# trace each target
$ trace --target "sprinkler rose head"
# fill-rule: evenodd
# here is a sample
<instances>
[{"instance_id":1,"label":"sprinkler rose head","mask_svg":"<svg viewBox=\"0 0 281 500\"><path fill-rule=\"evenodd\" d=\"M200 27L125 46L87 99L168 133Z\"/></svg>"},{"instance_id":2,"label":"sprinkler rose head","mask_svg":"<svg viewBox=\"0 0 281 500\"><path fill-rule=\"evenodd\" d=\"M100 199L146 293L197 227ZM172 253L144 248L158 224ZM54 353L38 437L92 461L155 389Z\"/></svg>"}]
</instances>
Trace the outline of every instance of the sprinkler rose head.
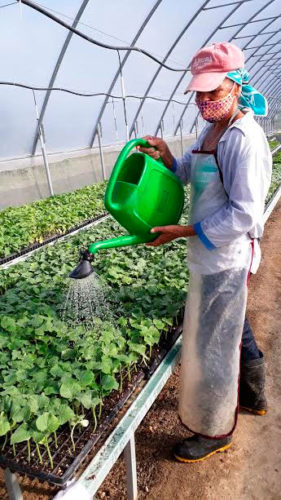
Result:
<instances>
[{"instance_id":1,"label":"sprinkler rose head","mask_svg":"<svg viewBox=\"0 0 281 500\"><path fill-rule=\"evenodd\" d=\"M81 252L82 258L78 265L69 275L70 278L77 279L82 279L87 277L91 274L93 273L93 269L91 265L91 261L93 260L93 255L87 250L82 250Z\"/></svg>"}]
</instances>

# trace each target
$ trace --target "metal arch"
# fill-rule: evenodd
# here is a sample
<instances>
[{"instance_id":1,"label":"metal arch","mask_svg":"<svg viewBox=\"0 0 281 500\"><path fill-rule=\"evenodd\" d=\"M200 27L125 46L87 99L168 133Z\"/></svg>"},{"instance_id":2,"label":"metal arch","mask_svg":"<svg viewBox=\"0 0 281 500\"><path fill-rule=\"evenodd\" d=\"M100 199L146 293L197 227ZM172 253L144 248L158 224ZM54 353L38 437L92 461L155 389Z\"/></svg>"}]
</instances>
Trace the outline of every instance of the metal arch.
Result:
<instances>
[{"instance_id":1,"label":"metal arch","mask_svg":"<svg viewBox=\"0 0 281 500\"><path fill-rule=\"evenodd\" d=\"M182 80L185 77L186 73L186 71L178 81L163 111L157 126L155 133L155 135L157 135L160 125L166 113L172 98L173 98L174 94L178 88ZM244 3L244 1L240 1L237 6L230 11L212 33L205 40L202 46L206 45L208 42L220 28L221 25L230 18L233 13ZM186 110L188 107L193 97L194 93L192 92L181 114L175 129L174 134L175 136L176 134Z\"/></svg>"},{"instance_id":2,"label":"metal arch","mask_svg":"<svg viewBox=\"0 0 281 500\"><path fill-rule=\"evenodd\" d=\"M193 96L193 92L183 110L182 114L181 114L175 129L174 131L174 135L176 135L178 129L182 119L191 100ZM257 11L249 20L251 20L266 8L275 0L270 0L267 4ZM250 22L248 21L242 25L230 39L231 40L235 37L236 37L239 32ZM242 1L237 8L231 11L231 12L223 22L224 23L233 13L238 7L244 3ZM213 36L214 32L212 34L205 43L207 43L209 39ZM219 26L218 26L215 32L221 27ZM162 114L161 119L163 119L163 115ZM191 131L194 125L193 123ZM173 95L173 93L171 97L172 99ZM266 29L266 27L263 28Z\"/></svg>"},{"instance_id":3,"label":"metal arch","mask_svg":"<svg viewBox=\"0 0 281 500\"><path fill-rule=\"evenodd\" d=\"M272 76L274 76L274 72L273 71L270 72L272 69L272 65L262 65L256 72L255 74L257 74L259 70L263 69L264 71L264 72L261 76L261 77L258 81L260 82L259 87L264 85L265 80L267 80ZM269 72L271 73L268 76L268 72ZM260 60L259 63L261 62ZM256 83L255 84L256 86ZM265 89L264 90L265 92Z\"/></svg>"},{"instance_id":4,"label":"metal arch","mask_svg":"<svg viewBox=\"0 0 281 500\"><path fill-rule=\"evenodd\" d=\"M259 63L264 62L268 62L271 64L263 64L263 67L270 67L272 62L274 62L276 64L276 68L278 67L281 59L281 56L278 57L265 60L259 60Z\"/></svg>"},{"instance_id":5,"label":"metal arch","mask_svg":"<svg viewBox=\"0 0 281 500\"><path fill-rule=\"evenodd\" d=\"M274 98L276 97L276 93L277 93L279 89L280 79L279 77L276 77L276 79L274 83L272 95L270 93L270 97Z\"/></svg>"},{"instance_id":6,"label":"metal arch","mask_svg":"<svg viewBox=\"0 0 281 500\"><path fill-rule=\"evenodd\" d=\"M278 79L278 76L272 73L268 76L266 71L265 76L265 77L262 83L259 87L262 92L266 94L268 92L269 88L269 87L273 85L275 88L275 85ZM268 80L269 78L269 82ZM265 83L265 87L264 85Z\"/></svg>"},{"instance_id":7,"label":"metal arch","mask_svg":"<svg viewBox=\"0 0 281 500\"><path fill-rule=\"evenodd\" d=\"M245 35L241 36L235 37L232 39L242 39L254 37L256 35ZM267 32L263 33L264 35L271 34L275 34L280 30L276 30L276 31ZM268 23L271 24L273 23ZM272 22L274 22L273 20Z\"/></svg>"},{"instance_id":8,"label":"metal arch","mask_svg":"<svg viewBox=\"0 0 281 500\"><path fill-rule=\"evenodd\" d=\"M269 64L266 64L262 65L266 68L269 68L273 70L274 71L275 71L280 67L281 61L281 55L280 57L268 60ZM272 67L272 63L276 64L275 65L275 67Z\"/></svg>"},{"instance_id":9,"label":"metal arch","mask_svg":"<svg viewBox=\"0 0 281 500\"><path fill-rule=\"evenodd\" d=\"M275 107L274 112L274 114L272 111L271 118L273 121L275 117L279 112L280 114L281 107L280 96L279 98L281 91L279 91L278 98L278 100Z\"/></svg>"},{"instance_id":10,"label":"metal arch","mask_svg":"<svg viewBox=\"0 0 281 500\"><path fill-rule=\"evenodd\" d=\"M270 63L272 64L266 65L268 66L263 66L263 65L256 71L252 77L253 78L255 78L261 71L262 70L266 67L266 73L267 73L273 68L274 68L275 61L274 61ZM258 77L258 78L254 80L256 85L261 81L264 74L263 74Z\"/></svg>"},{"instance_id":11,"label":"metal arch","mask_svg":"<svg viewBox=\"0 0 281 500\"><path fill-rule=\"evenodd\" d=\"M276 75L275 75L273 79L272 79L270 83L267 87L269 87L263 92L268 92L270 97L275 97L276 86L277 88L278 84L279 80L280 82L280 77Z\"/></svg>"},{"instance_id":12,"label":"metal arch","mask_svg":"<svg viewBox=\"0 0 281 500\"><path fill-rule=\"evenodd\" d=\"M263 44L257 47L248 47L248 45L254 41L259 36L268 34L270 35L273 33L275 34L279 32L279 30L274 31L270 32L264 32L269 26L275 22L276 18L274 18L268 23L259 30L255 35L251 35L251 40L243 46L242 50L245 50L253 48L256 49L246 60L246 63L251 60L251 59L261 47L261 46L268 45L263 43L261 43ZM271 35L268 38L263 41L266 42L271 39ZM255 63L254 64L250 69L256 65L257 63L261 63L259 61ZM239 38L244 38L242 37L234 37L234 39ZM268 78L268 75L266 75L266 78Z\"/></svg>"},{"instance_id":13,"label":"metal arch","mask_svg":"<svg viewBox=\"0 0 281 500\"><path fill-rule=\"evenodd\" d=\"M211 10L224 7L229 6L235 5L236 4L240 2L238 1L234 2L232 2L230 3L217 5L208 7L203 9L204 10ZM251 1L255 1L253 0L244 0L244 3Z\"/></svg>"},{"instance_id":14,"label":"metal arch","mask_svg":"<svg viewBox=\"0 0 281 500\"><path fill-rule=\"evenodd\" d=\"M257 52L261 49L256 49L246 60L246 62L250 61L251 58L256 57L258 56ZM272 22L266 25L259 33L258 31L258 35L261 35L264 28L265 30L269 25L273 23L275 21L272 21ZM272 49L267 49L265 53L260 55L262 57L265 55L269 54L269 51ZM257 64L255 63L248 69L250 70ZM278 42L274 42L273 46L275 46L280 40L276 41ZM266 42L272 38L270 37L265 40ZM281 30L279 30L275 32L277 33ZM254 75L255 76L256 72L252 77L252 79Z\"/></svg>"},{"instance_id":15,"label":"metal arch","mask_svg":"<svg viewBox=\"0 0 281 500\"><path fill-rule=\"evenodd\" d=\"M281 93L280 85L281 87L281 82L279 82L279 86L278 91L279 91L277 97L275 98L277 102L275 103L273 103L273 105L270 111L269 115L272 120L275 115L277 111L278 112L280 108L281 103L281 99L280 101L279 97Z\"/></svg>"},{"instance_id":16,"label":"metal arch","mask_svg":"<svg viewBox=\"0 0 281 500\"><path fill-rule=\"evenodd\" d=\"M268 115L269 116L264 119L270 121L274 120L274 118L277 112L279 111L281 102L279 98L279 96L281 92L281 89L278 93L278 97L277 98L273 98L273 100L270 111ZM279 82L279 86L280 88L280 84Z\"/></svg>"},{"instance_id":17,"label":"metal arch","mask_svg":"<svg viewBox=\"0 0 281 500\"><path fill-rule=\"evenodd\" d=\"M243 46L243 50L246 50L254 48L255 50L246 60L245 62L249 61L256 53L261 47L265 45L263 42L262 45L258 47L248 47L248 45L254 41L257 37L266 34L262 31L265 29L273 23L275 21L271 21L267 24L253 36L251 40ZM272 38L270 35L268 38L264 40L266 42ZM279 32L277 30L275 34Z\"/></svg>"},{"instance_id":18,"label":"metal arch","mask_svg":"<svg viewBox=\"0 0 281 500\"><path fill-rule=\"evenodd\" d=\"M280 113L281 108L281 104L280 99L281 90L280 89L278 96L278 101L275 108L274 112L275 113L271 115L271 119L274 119L277 113Z\"/></svg>"},{"instance_id":19,"label":"metal arch","mask_svg":"<svg viewBox=\"0 0 281 500\"><path fill-rule=\"evenodd\" d=\"M162 60L162 62L165 62L169 56L184 34L197 17L202 11L204 6L208 4L211 0L205 0L205 1L192 17L177 37ZM151 88L162 68L163 67L159 66L153 76L147 88L140 104L138 108L132 121L132 124L129 132L129 136L131 136L135 126L136 121L143 106L147 96ZM182 79L188 70L188 69L183 74Z\"/></svg>"},{"instance_id":20,"label":"metal arch","mask_svg":"<svg viewBox=\"0 0 281 500\"><path fill-rule=\"evenodd\" d=\"M131 44L132 47L136 42L142 33L147 24L162 1L163 0L157 0L142 24L134 38ZM107 104L109 98L106 96L102 105L94 127L94 128L90 142L89 147L93 147L99 124L102 117ZM111 83L107 92L109 95L111 92L131 52L128 50L125 54Z\"/></svg>"},{"instance_id":21,"label":"metal arch","mask_svg":"<svg viewBox=\"0 0 281 500\"><path fill-rule=\"evenodd\" d=\"M280 17L281 15L281 14L277 16L273 16L266 18L255 20L248 21L247 25L248 24L250 24L258 22L262 22L268 20L274 20ZM237 23L237 24L225 26L221 29L226 29L239 26L244 25L244 23Z\"/></svg>"},{"instance_id":22,"label":"metal arch","mask_svg":"<svg viewBox=\"0 0 281 500\"><path fill-rule=\"evenodd\" d=\"M281 94L281 87L279 90L278 88L278 92L277 96L274 97L274 99L278 99L278 100L280 103L281 104L280 96Z\"/></svg>"},{"instance_id":23,"label":"metal arch","mask_svg":"<svg viewBox=\"0 0 281 500\"><path fill-rule=\"evenodd\" d=\"M278 58L272 57L274 58L270 58L261 61L259 58L259 60L254 62L253 64L249 69L249 71L256 66L256 64L260 63L261 62L269 62L269 63L273 62ZM271 55L272 53L269 52L270 49L266 49L268 50L262 54L255 54L254 58L255 57L260 57L262 58L264 56ZM280 39L274 43L277 45L280 43L281 39ZM276 55L278 55L278 52L273 53ZM253 78L257 73L257 72L255 74L254 72ZM259 69L258 71L261 69L259 67ZM250 59L251 58L247 59L250 60ZM269 66L268 64L267 67Z\"/></svg>"},{"instance_id":24,"label":"metal arch","mask_svg":"<svg viewBox=\"0 0 281 500\"><path fill-rule=\"evenodd\" d=\"M270 103L269 112L267 117L270 118L274 115L272 114L275 113L275 109L277 104L278 104L278 99L273 98Z\"/></svg>"},{"instance_id":25,"label":"metal arch","mask_svg":"<svg viewBox=\"0 0 281 500\"><path fill-rule=\"evenodd\" d=\"M276 75L272 74L271 73L268 77L267 73L265 73L265 77L262 83L263 84L265 84L265 86L261 85L260 87L259 85L259 89L265 96L268 91L270 86L273 86L275 89L276 82L277 84L277 79ZM269 77L269 82L268 80Z\"/></svg>"},{"instance_id":26,"label":"metal arch","mask_svg":"<svg viewBox=\"0 0 281 500\"><path fill-rule=\"evenodd\" d=\"M267 80L269 77L268 73L272 67L272 65L263 65L258 68L258 69L251 78L254 78L257 73L262 69L266 68L265 72L263 74L259 80L261 85L264 83L264 80ZM261 62L262 61L258 61L258 62L253 65L252 65L250 69L256 66L256 64L260 64ZM272 74L271 72L270 77ZM255 84L257 83L256 81Z\"/></svg>"},{"instance_id":27,"label":"metal arch","mask_svg":"<svg viewBox=\"0 0 281 500\"><path fill-rule=\"evenodd\" d=\"M264 63L275 61L276 61L280 60L280 56L279 58L277 58L273 57L275 58L263 59L259 59L259 63L263 62ZM263 66L267 66L266 64Z\"/></svg>"},{"instance_id":28,"label":"metal arch","mask_svg":"<svg viewBox=\"0 0 281 500\"><path fill-rule=\"evenodd\" d=\"M270 68L272 72L272 75L276 77L280 77L280 71L281 61L279 61L274 68Z\"/></svg>"},{"instance_id":29,"label":"metal arch","mask_svg":"<svg viewBox=\"0 0 281 500\"><path fill-rule=\"evenodd\" d=\"M249 43L250 44L258 37L265 34L264 31L276 20L272 20L274 21L271 21L261 28L256 34L252 36L251 40L244 45L242 49L242 50L246 50L252 47L248 47ZM254 56L256 53L260 48L260 47L261 46L257 47L255 51L246 59L246 63L251 60L252 56ZM266 42L271 39L271 36L268 37L268 38L264 40ZM250 69L256 65L256 64L260 62L259 60L258 62L254 63L254 64ZM277 30L276 33L278 32Z\"/></svg>"},{"instance_id":30,"label":"metal arch","mask_svg":"<svg viewBox=\"0 0 281 500\"><path fill-rule=\"evenodd\" d=\"M273 97L271 98L275 100L276 99L280 100L279 99L279 98L281 90L280 88L281 84L280 80L276 83L278 83L276 90L276 95Z\"/></svg>"},{"instance_id":31,"label":"metal arch","mask_svg":"<svg viewBox=\"0 0 281 500\"><path fill-rule=\"evenodd\" d=\"M276 99L276 102L273 102L273 105L272 105L269 113L268 116L269 119L273 119L277 112L279 111L280 107L280 99ZM280 94L280 88L279 86L279 90L278 97Z\"/></svg>"},{"instance_id":32,"label":"metal arch","mask_svg":"<svg viewBox=\"0 0 281 500\"><path fill-rule=\"evenodd\" d=\"M255 78L256 74L257 76L263 68L263 66L261 66L252 76L252 78ZM272 63L272 65L268 67L267 73L272 67L273 67L274 63ZM259 79L255 80L255 84L257 84L260 80L262 78L257 78ZM268 49L265 53L260 56L267 55L268 53L268 51L271 49ZM280 38L279 40L275 42L275 45L277 45L281 40ZM251 66L250 71L256 64L255 62L254 65Z\"/></svg>"},{"instance_id":33,"label":"metal arch","mask_svg":"<svg viewBox=\"0 0 281 500\"><path fill-rule=\"evenodd\" d=\"M272 68L272 75L274 75L276 77L280 78L280 64L278 64L275 70L275 67L274 70Z\"/></svg>"},{"instance_id":34,"label":"metal arch","mask_svg":"<svg viewBox=\"0 0 281 500\"><path fill-rule=\"evenodd\" d=\"M58 58L54 69L48 85L49 89L53 86L62 62L72 37L73 34L70 30L67 35L64 43ZM51 93L51 90L46 92L46 93L40 113L35 135L34 141L33 142L31 154L34 155L35 153L39 136L38 131L39 128L42 123L46 110ZM83 0L81 5L73 22L72 27L76 27L86 7L90 0Z\"/></svg>"},{"instance_id":35,"label":"metal arch","mask_svg":"<svg viewBox=\"0 0 281 500\"><path fill-rule=\"evenodd\" d=\"M242 50L246 50L259 49L262 47L269 46L273 46L274 44L275 43L270 43L268 45L267 43L257 46L252 47L248 47Z\"/></svg>"},{"instance_id":36,"label":"metal arch","mask_svg":"<svg viewBox=\"0 0 281 500\"><path fill-rule=\"evenodd\" d=\"M263 34L263 30L268 28L275 20L276 19L272 20L264 26L255 34L246 37L248 38L252 38L243 46L242 50L243 50L247 49L249 44L253 42L257 37ZM198 112L193 123L191 127L190 132L191 133L195 125L198 118L199 112ZM231 40L240 38L235 35L230 38L230 42ZM275 0L273 0L267 4L262 8L265 8L273 2ZM258 48L254 53L249 56L248 60L250 59L253 54L255 54L260 47L258 47ZM260 9L254 16L258 15L261 11ZM265 41L269 40L272 37L268 37ZM239 33L243 27L237 32ZM184 112L185 114L185 109ZM176 135L176 130L175 133Z\"/></svg>"}]
</instances>

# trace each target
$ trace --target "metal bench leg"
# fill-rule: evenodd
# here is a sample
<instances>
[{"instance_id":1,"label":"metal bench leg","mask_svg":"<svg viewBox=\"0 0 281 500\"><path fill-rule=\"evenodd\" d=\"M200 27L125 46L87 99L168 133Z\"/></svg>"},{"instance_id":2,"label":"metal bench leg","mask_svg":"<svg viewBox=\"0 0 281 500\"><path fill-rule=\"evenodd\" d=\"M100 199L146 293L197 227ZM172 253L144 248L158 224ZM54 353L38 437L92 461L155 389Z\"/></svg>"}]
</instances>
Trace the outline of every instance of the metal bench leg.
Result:
<instances>
[{"instance_id":1,"label":"metal bench leg","mask_svg":"<svg viewBox=\"0 0 281 500\"><path fill-rule=\"evenodd\" d=\"M11 472L7 467L4 471L4 477L7 490L9 498L9 500L23 500L23 498L19 483L16 474Z\"/></svg>"},{"instance_id":2,"label":"metal bench leg","mask_svg":"<svg viewBox=\"0 0 281 500\"><path fill-rule=\"evenodd\" d=\"M127 482L128 500L137 500L137 479L136 464L135 441L135 437L133 433L124 450L124 455L126 466L126 476Z\"/></svg>"}]
</instances>

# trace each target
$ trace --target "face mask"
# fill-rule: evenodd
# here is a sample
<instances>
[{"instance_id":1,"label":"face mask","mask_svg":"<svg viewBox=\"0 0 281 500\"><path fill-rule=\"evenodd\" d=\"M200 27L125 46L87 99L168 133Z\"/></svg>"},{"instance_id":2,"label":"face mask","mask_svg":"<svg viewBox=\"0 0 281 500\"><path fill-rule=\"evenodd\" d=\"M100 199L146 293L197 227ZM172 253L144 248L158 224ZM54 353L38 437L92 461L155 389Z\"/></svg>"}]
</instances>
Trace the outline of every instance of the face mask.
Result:
<instances>
[{"instance_id":1,"label":"face mask","mask_svg":"<svg viewBox=\"0 0 281 500\"><path fill-rule=\"evenodd\" d=\"M218 100L212 101L201 101L196 98L196 103L203 118L204 119L209 122L212 123L219 121L227 117L229 113L234 101L235 95L232 95L232 91L234 87L234 84L231 90L224 98Z\"/></svg>"}]
</instances>

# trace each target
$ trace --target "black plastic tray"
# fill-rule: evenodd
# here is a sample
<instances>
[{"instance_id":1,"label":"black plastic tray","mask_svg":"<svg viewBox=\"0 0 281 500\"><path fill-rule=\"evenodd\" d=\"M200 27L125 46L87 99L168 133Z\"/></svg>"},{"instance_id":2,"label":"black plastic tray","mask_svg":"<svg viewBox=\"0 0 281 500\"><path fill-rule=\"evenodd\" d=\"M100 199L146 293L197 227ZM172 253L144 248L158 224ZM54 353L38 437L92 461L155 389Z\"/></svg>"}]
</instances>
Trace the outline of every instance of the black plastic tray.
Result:
<instances>
[{"instance_id":1,"label":"black plastic tray","mask_svg":"<svg viewBox=\"0 0 281 500\"><path fill-rule=\"evenodd\" d=\"M154 358L149 365L145 365L141 364L138 371L132 375L132 381L124 392L115 406L104 417L99 425L96 433L91 432L93 425L91 417L91 412L85 414L85 418L89 417L90 425L79 434L75 432L75 446L81 448L75 457L69 453L71 446L69 429L68 425L62 426L58 433L58 441L59 445L56 450L54 446L51 449L53 455L54 465L53 470L48 470L49 467L40 464L37 455L31 464L27 463L26 455L27 445L24 443L17 445L17 454L13 458L11 448L9 446L7 455L0 455L0 466L33 478L48 482L56 485L63 486L70 480L92 449L102 437L105 437L110 425L124 406L135 390L144 379L149 379L178 338L182 331L182 325L172 327L168 335L162 334L162 338L160 342L164 347L155 346ZM47 455L47 451L41 452L43 460ZM65 460L69 462L69 464L65 464Z\"/></svg>"}]
</instances>

